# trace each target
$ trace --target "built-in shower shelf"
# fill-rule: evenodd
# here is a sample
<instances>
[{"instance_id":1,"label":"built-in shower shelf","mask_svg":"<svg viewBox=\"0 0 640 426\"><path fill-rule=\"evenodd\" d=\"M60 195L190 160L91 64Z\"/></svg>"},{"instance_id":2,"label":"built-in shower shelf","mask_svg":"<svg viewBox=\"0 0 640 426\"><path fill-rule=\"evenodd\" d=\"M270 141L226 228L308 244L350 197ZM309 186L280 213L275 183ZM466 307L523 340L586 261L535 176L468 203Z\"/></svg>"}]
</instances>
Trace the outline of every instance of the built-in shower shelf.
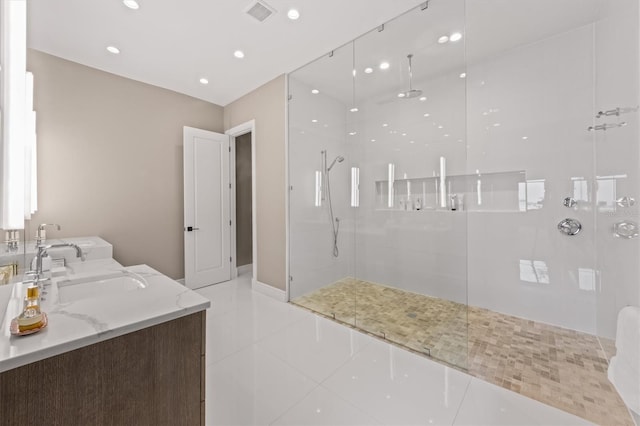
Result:
<instances>
[{"instance_id":1,"label":"built-in shower shelf","mask_svg":"<svg viewBox=\"0 0 640 426\"><path fill-rule=\"evenodd\" d=\"M419 212L450 211L479 211L502 212L517 212L527 208L527 194L526 175L525 170L461 175L450 175L445 178L443 186L440 176L400 179L393 179L391 189L388 180L379 180L375 182L376 188L376 210L411 211Z\"/></svg>"}]
</instances>

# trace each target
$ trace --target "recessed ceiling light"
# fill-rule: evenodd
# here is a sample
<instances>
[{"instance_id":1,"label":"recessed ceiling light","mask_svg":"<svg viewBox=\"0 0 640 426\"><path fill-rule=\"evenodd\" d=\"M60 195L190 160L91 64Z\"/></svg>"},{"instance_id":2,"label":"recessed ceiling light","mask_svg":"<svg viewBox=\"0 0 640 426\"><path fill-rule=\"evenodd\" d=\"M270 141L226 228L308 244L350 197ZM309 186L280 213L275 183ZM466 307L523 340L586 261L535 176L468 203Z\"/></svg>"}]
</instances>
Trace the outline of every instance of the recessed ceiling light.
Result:
<instances>
[{"instance_id":1,"label":"recessed ceiling light","mask_svg":"<svg viewBox=\"0 0 640 426\"><path fill-rule=\"evenodd\" d=\"M406 96L405 93L401 92L397 94L397 97L400 98L404 98Z\"/></svg>"},{"instance_id":2,"label":"recessed ceiling light","mask_svg":"<svg viewBox=\"0 0 640 426\"><path fill-rule=\"evenodd\" d=\"M319 94L319 90L317 89L312 89L311 92L313 94Z\"/></svg>"},{"instance_id":3,"label":"recessed ceiling light","mask_svg":"<svg viewBox=\"0 0 640 426\"><path fill-rule=\"evenodd\" d=\"M462 39L462 34L458 32L454 32L456 33L451 34L449 38L450 41L452 42L456 42Z\"/></svg>"},{"instance_id":4,"label":"recessed ceiling light","mask_svg":"<svg viewBox=\"0 0 640 426\"><path fill-rule=\"evenodd\" d=\"M389 69L390 65L388 62L383 62L381 63L380 63L379 67L382 71L383 70Z\"/></svg>"},{"instance_id":5,"label":"recessed ceiling light","mask_svg":"<svg viewBox=\"0 0 640 426\"><path fill-rule=\"evenodd\" d=\"M495 123L494 122L493 127L499 127L502 125L499 123Z\"/></svg>"},{"instance_id":6,"label":"recessed ceiling light","mask_svg":"<svg viewBox=\"0 0 640 426\"><path fill-rule=\"evenodd\" d=\"M209 83L208 79L204 78L200 78L199 81L201 84L205 85Z\"/></svg>"},{"instance_id":7,"label":"recessed ceiling light","mask_svg":"<svg viewBox=\"0 0 640 426\"><path fill-rule=\"evenodd\" d=\"M237 50L234 52L234 56L239 59L244 58L245 55L243 54L245 53L240 50Z\"/></svg>"},{"instance_id":8,"label":"recessed ceiling light","mask_svg":"<svg viewBox=\"0 0 640 426\"><path fill-rule=\"evenodd\" d=\"M110 53L115 54L119 54L120 52L120 51L117 47L113 46L109 46L106 48Z\"/></svg>"},{"instance_id":9,"label":"recessed ceiling light","mask_svg":"<svg viewBox=\"0 0 640 426\"><path fill-rule=\"evenodd\" d=\"M357 112L360 110L356 107L354 107L350 109L350 112Z\"/></svg>"},{"instance_id":10,"label":"recessed ceiling light","mask_svg":"<svg viewBox=\"0 0 640 426\"><path fill-rule=\"evenodd\" d=\"M465 74L464 72L460 74L459 77L463 79L466 78L466 72Z\"/></svg>"},{"instance_id":11,"label":"recessed ceiling light","mask_svg":"<svg viewBox=\"0 0 640 426\"><path fill-rule=\"evenodd\" d=\"M287 14L288 18L291 20L297 20L300 16L300 14L298 10L296 9L290 9Z\"/></svg>"},{"instance_id":12,"label":"recessed ceiling light","mask_svg":"<svg viewBox=\"0 0 640 426\"><path fill-rule=\"evenodd\" d=\"M402 136L406 136L408 134L406 133L402 133Z\"/></svg>"},{"instance_id":13,"label":"recessed ceiling light","mask_svg":"<svg viewBox=\"0 0 640 426\"><path fill-rule=\"evenodd\" d=\"M135 10L139 9L139 4L134 0L123 0L123 4L129 8Z\"/></svg>"},{"instance_id":14,"label":"recessed ceiling light","mask_svg":"<svg viewBox=\"0 0 640 426\"><path fill-rule=\"evenodd\" d=\"M373 72L373 68L369 67L368 67L364 69L364 72L367 74L369 74Z\"/></svg>"},{"instance_id":15,"label":"recessed ceiling light","mask_svg":"<svg viewBox=\"0 0 640 426\"><path fill-rule=\"evenodd\" d=\"M358 133L354 131L353 132L349 132L349 135L352 136L356 135Z\"/></svg>"},{"instance_id":16,"label":"recessed ceiling light","mask_svg":"<svg viewBox=\"0 0 640 426\"><path fill-rule=\"evenodd\" d=\"M438 43L441 44L447 43L449 41L449 37L445 35L443 35L438 39Z\"/></svg>"},{"instance_id":17,"label":"recessed ceiling light","mask_svg":"<svg viewBox=\"0 0 640 426\"><path fill-rule=\"evenodd\" d=\"M316 119L312 119L312 121L311 119L312 123L316 123L319 121Z\"/></svg>"},{"instance_id":18,"label":"recessed ceiling light","mask_svg":"<svg viewBox=\"0 0 640 426\"><path fill-rule=\"evenodd\" d=\"M376 142L376 139L371 139L371 142Z\"/></svg>"},{"instance_id":19,"label":"recessed ceiling light","mask_svg":"<svg viewBox=\"0 0 640 426\"><path fill-rule=\"evenodd\" d=\"M412 140L408 142L411 144L414 144L416 142Z\"/></svg>"},{"instance_id":20,"label":"recessed ceiling light","mask_svg":"<svg viewBox=\"0 0 640 426\"><path fill-rule=\"evenodd\" d=\"M431 116L430 115L429 113L426 113L422 116L427 117Z\"/></svg>"},{"instance_id":21,"label":"recessed ceiling light","mask_svg":"<svg viewBox=\"0 0 640 426\"><path fill-rule=\"evenodd\" d=\"M447 134L444 134L444 137L448 137L451 135Z\"/></svg>"},{"instance_id":22,"label":"recessed ceiling light","mask_svg":"<svg viewBox=\"0 0 640 426\"><path fill-rule=\"evenodd\" d=\"M423 96L424 97L420 97L419 100L423 102L427 100L427 97Z\"/></svg>"},{"instance_id":23,"label":"recessed ceiling light","mask_svg":"<svg viewBox=\"0 0 640 426\"><path fill-rule=\"evenodd\" d=\"M523 136L522 138L523 140L527 140L528 138L528 136Z\"/></svg>"},{"instance_id":24,"label":"recessed ceiling light","mask_svg":"<svg viewBox=\"0 0 640 426\"><path fill-rule=\"evenodd\" d=\"M437 129L443 129L443 126L441 125L436 126L439 128Z\"/></svg>"},{"instance_id":25,"label":"recessed ceiling light","mask_svg":"<svg viewBox=\"0 0 640 426\"><path fill-rule=\"evenodd\" d=\"M389 124L386 123L382 124L382 127L388 127L388 125Z\"/></svg>"}]
</instances>

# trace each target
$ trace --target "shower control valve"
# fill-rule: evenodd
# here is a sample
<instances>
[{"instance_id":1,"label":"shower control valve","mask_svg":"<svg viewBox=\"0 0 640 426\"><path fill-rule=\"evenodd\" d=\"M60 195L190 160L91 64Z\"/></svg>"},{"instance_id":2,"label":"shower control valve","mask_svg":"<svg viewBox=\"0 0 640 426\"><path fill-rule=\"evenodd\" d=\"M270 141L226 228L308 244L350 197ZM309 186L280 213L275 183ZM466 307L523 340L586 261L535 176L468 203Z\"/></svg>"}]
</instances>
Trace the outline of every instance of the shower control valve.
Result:
<instances>
[{"instance_id":1,"label":"shower control valve","mask_svg":"<svg viewBox=\"0 0 640 426\"><path fill-rule=\"evenodd\" d=\"M571 208L576 206L577 205L577 201L574 198L570 197L565 197L563 201L563 205L568 208Z\"/></svg>"},{"instance_id":2,"label":"shower control valve","mask_svg":"<svg viewBox=\"0 0 640 426\"><path fill-rule=\"evenodd\" d=\"M582 227L581 223L577 219L567 218L560 222L557 226L558 230L562 233L568 236L575 236L581 231Z\"/></svg>"},{"instance_id":3,"label":"shower control valve","mask_svg":"<svg viewBox=\"0 0 640 426\"><path fill-rule=\"evenodd\" d=\"M626 239L630 239L637 238L639 234L639 227L637 223L632 221L623 221L617 223L613 225L614 236L620 238Z\"/></svg>"}]
</instances>

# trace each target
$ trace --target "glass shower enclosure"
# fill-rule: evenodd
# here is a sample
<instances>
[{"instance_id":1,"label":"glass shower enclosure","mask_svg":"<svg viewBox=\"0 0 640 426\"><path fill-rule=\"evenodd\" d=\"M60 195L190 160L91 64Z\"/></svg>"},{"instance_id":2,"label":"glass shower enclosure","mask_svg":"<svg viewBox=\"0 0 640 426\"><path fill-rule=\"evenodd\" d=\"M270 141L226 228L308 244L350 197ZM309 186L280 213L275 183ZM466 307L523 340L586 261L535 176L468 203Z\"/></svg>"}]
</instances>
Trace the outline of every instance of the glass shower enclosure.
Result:
<instances>
[{"instance_id":1,"label":"glass shower enclosure","mask_svg":"<svg viewBox=\"0 0 640 426\"><path fill-rule=\"evenodd\" d=\"M419 7L290 74L289 90L290 208L290 299L295 303L456 366L467 367L467 213L471 190L477 182L476 176L468 176L466 161L465 80L459 76L465 73L464 0L432 2L427 9ZM485 207L500 202L486 198ZM485 185L496 180L487 174ZM447 44L438 40L446 34Z\"/></svg>"},{"instance_id":2,"label":"glass shower enclosure","mask_svg":"<svg viewBox=\"0 0 640 426\"><path fill-rule=\"evenodd\" d=\"M530 391L516 371L556 371L554 355L560 349L574 360L596 359L605 381L608 360L616 353L613 341L618 332L617 318L626 306L640 306L638 225L639 212L638 57L638 2L633 0L431 0L289 74L289 299L296 304L490 381L502 370L516 369L498 383L559 407L560 398ZM592 379L587 367L571 371L585 383ZM581 404L598 396L584 386ZM591 421L608 422L596 416Z\"/></svg>"}]
</instances>

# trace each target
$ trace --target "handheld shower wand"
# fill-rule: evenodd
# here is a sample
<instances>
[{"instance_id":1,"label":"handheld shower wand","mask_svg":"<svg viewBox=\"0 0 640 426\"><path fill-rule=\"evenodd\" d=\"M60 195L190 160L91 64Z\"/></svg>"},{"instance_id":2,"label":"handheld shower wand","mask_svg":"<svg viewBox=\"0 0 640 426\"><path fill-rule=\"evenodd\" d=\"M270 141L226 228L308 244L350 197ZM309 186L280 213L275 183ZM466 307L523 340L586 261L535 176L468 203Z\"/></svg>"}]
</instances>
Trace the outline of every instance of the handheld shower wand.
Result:
<instances>
[{"instance_id":1,"label":"handheld shower wand","mask_svg":"<svg viewBox=\"0 0 640 426\"><path fill-rule=\"evenodd\" d=\"M332 230L333 242L333 257L339 257L338 240L340 221L339 217L334 217L330 187L330 180L329 173L336 163L340 163L344 161L344 157L338 155L327 168L326 163L327 165L326 157L327 151L321 151L323 163L323 172L325 181L326 193L326 198L328 202Z\"/></svg>"},{"instance_id":2,"label":"handheld shower wand","mask_svg":"<svg viewBox=\"0 0 640 426\"><path fill-rule=\"evenodd\" d=\"M340 163L344 161L344 157L340 156L337 156L327 168L327 172L328 172L332 169L336 162L338 162Z\"/></svg>"}]
</instances>

